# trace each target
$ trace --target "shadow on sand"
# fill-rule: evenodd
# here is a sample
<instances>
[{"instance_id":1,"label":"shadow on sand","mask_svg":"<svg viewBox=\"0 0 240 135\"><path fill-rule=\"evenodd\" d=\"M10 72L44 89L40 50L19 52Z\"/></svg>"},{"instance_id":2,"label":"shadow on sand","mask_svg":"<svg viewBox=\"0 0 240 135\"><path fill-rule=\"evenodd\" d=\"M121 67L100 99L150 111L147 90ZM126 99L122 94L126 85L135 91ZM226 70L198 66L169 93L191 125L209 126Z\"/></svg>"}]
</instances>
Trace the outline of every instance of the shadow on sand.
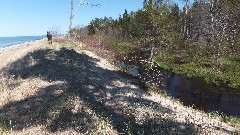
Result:
<instances>
[{"instance_id":1,"label":"shadow on sand","mask_svg":"<svg viewBox=\"0 0 240 135\"><path fill-rule=\"evenodd\" d=\"M96 122L92 114L87 111L86 107L91 109L96 116L108 119L115 130L121 133L126 134L130 133L135 134L154 134L189 133L194 134L198 132L191 124L179 123L172 120L162 118L160 119L150 118L142 123L137 122L135 116L130 113L134 113L134 107L138 103L144 106L148 106L153 105L157 108L171 113L172 111L162 106L158 103L145 99L141 98L141 95L132 97L119 94L114 95L110 98L106 98L109 90L106 86L115 81L121 81L120 78L133 79L131 80L137 79L130 75L120 71L107 70L100 67L96 66L97 59L92 58L84 54L79 53L71 49L63 48L57 50L49 49L43 50L39 50L29 53L24 57L9 65L4 70L9 77L14 75L16 80L19 78L23 79L35 78L39 78L50 83L58 81L63 83L49 85L45 87L40 88L36 94L28 97L20 101L11 102L3 106L0 110L0 124L4 125L7 129L11 128L17 131L22 129L39 125L44 125L50 133L54 133L58 131L65 131L71 129L81 133L87 133L87 131L94 131L96 128ZM126 86L117 89L120 93L127 89L131 93L136 93L136 89ZM130 111L119 103L117 102L127 102L128 105L133 107ZM79 102L79 106L73 111L76 107L72 101ZM119 100L113 100L114 98ZM9 124L11 120L11 125Z\"/></svg>"}]
</instances>

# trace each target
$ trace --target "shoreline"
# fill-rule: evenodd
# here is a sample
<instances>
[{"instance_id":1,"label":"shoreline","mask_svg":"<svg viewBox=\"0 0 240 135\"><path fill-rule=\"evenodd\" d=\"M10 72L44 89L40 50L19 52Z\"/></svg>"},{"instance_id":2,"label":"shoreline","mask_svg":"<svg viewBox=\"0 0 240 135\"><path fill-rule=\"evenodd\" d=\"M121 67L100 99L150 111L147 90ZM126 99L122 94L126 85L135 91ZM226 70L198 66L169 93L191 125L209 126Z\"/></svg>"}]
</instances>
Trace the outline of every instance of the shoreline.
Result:
<instances>
[{"instance_id":1,"label":"shoreline","mask_svg":"<svg viewBox=\"0 0 240 135\"><path fill-rule=\"evenodd\" d=\"M18 47L25 46L29 44L43 40L46 40L48 38L40 38L42 39L38 39L30 41L26 41L21 43L13 44L5 46L1 46L0 49L0 51L13 48Z\"/></svg>"},{"instance_id":2,"label":"shoreline","mask_svg":"<svg viewBox=\"0 0 240 135\"><path fill-rule=\"evenodd\" d=\"M35 40L18 44L13 45L6 47L0 48L0 69L4 68L4 67L13 62L17 60L25 55L30 52L34 50L42 48L46 46L47 44L46 38L42 38L44 39L36 40ZM40 45L41 44L43 45Z\"/></svg>"}]
</instances>

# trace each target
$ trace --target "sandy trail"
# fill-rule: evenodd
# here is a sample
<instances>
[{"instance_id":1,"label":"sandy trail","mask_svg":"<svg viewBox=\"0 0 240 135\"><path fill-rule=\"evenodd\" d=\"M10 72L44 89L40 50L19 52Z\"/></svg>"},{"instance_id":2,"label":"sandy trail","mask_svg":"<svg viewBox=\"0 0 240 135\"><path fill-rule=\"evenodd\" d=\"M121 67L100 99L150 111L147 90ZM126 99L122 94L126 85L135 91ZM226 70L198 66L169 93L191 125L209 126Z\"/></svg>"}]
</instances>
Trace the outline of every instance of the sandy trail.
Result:
<instances>
[{"instance_id":1,"label":"sandy trail","mask_svg":"<svg viewBox=\"0 0 240 135\"><path fill-rule=\"evenodd\" d=\"M14 134L77 134L81 133L86 134L121 134L119 133L128 134L230 134L235 132L235 128L228 124L223 122L217 117L211 116L199 111L183 106L178 102L162 95L151 92L147 92L142 88L139 80L133 76L123 72L106 60L87 50L82 50L77 47L71 47L66 45L67 43L61 44L55 43L50 47L45 40L35 42L0 50L1 63L0 66L1 89L0 93L1 97L0 102L0 126L5 127L8 131L2 131L3 133Z\"/></svg>"}]
</instances>

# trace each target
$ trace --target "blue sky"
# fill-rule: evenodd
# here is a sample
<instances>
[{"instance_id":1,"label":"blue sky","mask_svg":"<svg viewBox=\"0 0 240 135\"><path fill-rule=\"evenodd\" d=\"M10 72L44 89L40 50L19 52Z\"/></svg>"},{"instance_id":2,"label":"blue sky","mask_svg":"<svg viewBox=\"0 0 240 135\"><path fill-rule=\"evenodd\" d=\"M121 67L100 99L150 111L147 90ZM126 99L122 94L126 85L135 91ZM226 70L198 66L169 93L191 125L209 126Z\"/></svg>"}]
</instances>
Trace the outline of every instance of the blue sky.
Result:
<instances>
[{"instance_id":1,"label":"blue sky","mask_svg":"<svg viewBox=\"0 0 240 135\"><path fill-rule=\"evenodd\" d=\"M69 25L70 7L70 0L0 0L0 37L15 36L22 36L45 35L46 31L56 26L60 28L62 33L66 33L68 29ZM126 8L129 11L135 11L142 7L143 0L84 0L87 2L95 4L100 3L102 7L92 7L85 5L81 6L78 13L76 15L73 20L73 26L80 25L86 25L93 19L97 17L100 18L104 17L104 16L116 18L123 13ZM77 3L81 0L74 0L75 3Z\"/></svg>"}]
</instances>

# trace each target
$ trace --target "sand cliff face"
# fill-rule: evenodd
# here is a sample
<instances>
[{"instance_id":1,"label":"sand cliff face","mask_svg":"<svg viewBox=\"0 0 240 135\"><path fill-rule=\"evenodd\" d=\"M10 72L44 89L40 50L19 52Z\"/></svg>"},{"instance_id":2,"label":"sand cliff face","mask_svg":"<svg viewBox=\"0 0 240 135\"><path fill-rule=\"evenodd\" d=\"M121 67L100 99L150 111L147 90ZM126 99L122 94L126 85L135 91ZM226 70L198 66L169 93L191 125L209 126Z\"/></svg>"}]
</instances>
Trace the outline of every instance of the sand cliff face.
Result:
<instances>
[{"instance_id":1,"label":"sand cliff face","mask_svg":"<svg viewBox=\"0 0 240 135\"><path fill-rule=\"evenodd\" d=\"M1 97L0 102L0 128L2 133L17 134L77 134L81 133L86 134L118 134L122 133L127 134L230 134L235 132L235 128L226 123L220 121L218 117L211 116L187 107L182 106L180 103L169 98L152 92L147 92L142 88L138 79L129 74L123 72L103 58L98 56L92 52L77 47L73 47L65 42L48 45L46 39L21 45L0 50L0 89L0 93Z\"/></svg>"}]
</instances>

